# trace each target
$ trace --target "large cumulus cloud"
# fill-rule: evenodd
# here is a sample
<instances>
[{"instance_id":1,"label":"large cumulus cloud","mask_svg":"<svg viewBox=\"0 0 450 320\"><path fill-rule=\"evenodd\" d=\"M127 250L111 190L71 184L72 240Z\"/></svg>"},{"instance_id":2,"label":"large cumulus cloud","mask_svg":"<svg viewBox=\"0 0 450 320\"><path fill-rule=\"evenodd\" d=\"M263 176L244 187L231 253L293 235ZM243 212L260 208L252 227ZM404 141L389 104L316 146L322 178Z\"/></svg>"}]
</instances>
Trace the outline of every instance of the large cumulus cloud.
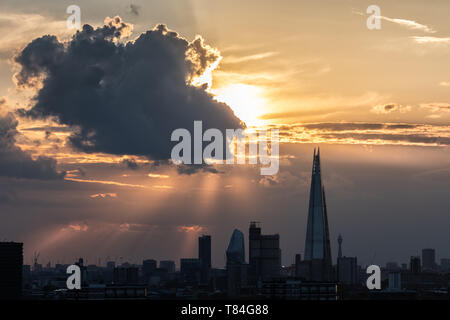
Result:
<instances>
[{"instance_id":1,"label":"large cumulus cloud","mask_svg":"<svg viewBox=\"0 0 450 320\"><path fill-rule=\"evenodd\" d=\"M175 128L192 129L194 120L202 120L204 130L208 128L238 128L244 126L227 105L216 101L205 90L205 86L196 87L190 84L192 79L202 74L220 59L219 52L204 44L199 36L191 43L163 25L159 25L132 41L125 42L120 39L129 34L131 27L119 18L105 19L105 25L98 29L86 24L67 42L60 42L55 36L44 36L30 42L14 60L22 67L16 76L18 85L29 86L42 81L42 85L37 94L32 108L22 113L35 118L54 117L61 123L71 126L76 130L69 140L75 147L86 152L102 152L120 155L124 154L141 155L154 159L169 159L172 145L169 138Z\"/></svg>"},{"instance_id":2,"label":"large cumulus cloud","mask_svg":"<svg viewBox=\"0 0 450 320\"><path fill-rule=\"evenodd\" d=\"M0 176L19 178L48 179L56 179L64 177L64 172L59 173L56 169L56 160L51 158L43 157L33 160L29 154L25 152L15 145L15 138L18 132L16 128L18 123L14 116L10 113L4 116L0 116Z\"/></svg>"}]
</instances>

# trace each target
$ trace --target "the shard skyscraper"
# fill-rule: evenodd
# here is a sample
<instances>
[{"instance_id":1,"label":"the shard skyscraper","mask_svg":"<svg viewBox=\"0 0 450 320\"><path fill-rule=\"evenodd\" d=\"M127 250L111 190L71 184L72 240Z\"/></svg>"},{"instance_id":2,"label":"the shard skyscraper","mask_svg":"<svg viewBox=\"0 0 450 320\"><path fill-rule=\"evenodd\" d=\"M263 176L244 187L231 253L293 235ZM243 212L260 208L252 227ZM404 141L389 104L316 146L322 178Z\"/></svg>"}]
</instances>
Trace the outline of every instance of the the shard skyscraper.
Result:
<instances>
[{"instance_id":1,"label":"the shard skyscraper","mask_svg":"<svg viewBox=\"0 0 450 320\"><path fill-rule=\"evenodd\" d=\"M309 205L304 261L308 264L308 269L307 273L309 280L316 281L332 281L332 265L328 221L324 187L322 183L320 161L320 152L318 148L316 153L316 149L314 152Z\"/></svg>"}]
</instances>

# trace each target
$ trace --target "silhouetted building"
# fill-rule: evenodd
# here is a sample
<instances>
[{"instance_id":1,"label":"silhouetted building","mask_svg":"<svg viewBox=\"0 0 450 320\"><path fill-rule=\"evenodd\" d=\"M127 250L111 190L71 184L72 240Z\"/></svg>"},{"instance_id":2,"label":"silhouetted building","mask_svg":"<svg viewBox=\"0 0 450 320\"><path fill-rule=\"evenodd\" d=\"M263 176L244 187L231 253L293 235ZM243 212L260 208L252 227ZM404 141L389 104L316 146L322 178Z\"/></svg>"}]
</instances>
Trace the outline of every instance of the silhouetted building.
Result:
<instances>
[{"instance_id":1,"label":"silhouetted building","mask_svg":"<svg viewBox=\"0 0 450 320\"><path fill-rule=\"evenodd\" d=\"M441 258L441 269L444 271L450 271L450 259L446 258Z\"/></svg>"},{"instance_id":2,"label":"silhouetted building","mask_svg":"<svg viewBox=\"0 0 450 320\"><path fill-rule=\"evenodd\" d=\"M320 155L319 149L314 150L311 184L309 205L307 227L305 246L305 252L304 261L310 263L308 280L317 281L330 281L333 275L332 268L330 243L326 204L324 187L321 178Z\"/></svg>"},{"instance_id":3,"label":"silhouetted building","mask_svg":"<svg viewBox=\"0 0 450 320\"><path fill-rule=\"evenodd\" d=\"M301 254L296 254L295 257L295 277L300 277L301 275L300 266L301 268Z\"/></svg>"},{"instance_id":4,"label":"silhouetted building","mask_svg":"<svg viewBox=\"0 0 450 320\"><path fill-rule=\"evenodd\" d=\"M343 239L341 235L342 234L339 234L338 239L338 247L339 245L338 254L338 258L341 258L342 256L342 245Z\"/></svg>"},{"instance_id":5,"label":"silhouetted building","mask_svg":"<svg viewBox=\"0 0 450 320\"><path fill-rule=\"evenodd\" d=\"M398 291L402 290L401 272L390 272L388 275L388 290L393 291Z\"/></svg>"},{"instance_id":6,"label":"silhouetted building","mask_svg":"<svg viewBox=\"0 0 450 320\"><path fill-rule=\"evenodd\" d=\"M422 250L422 270L425 271L432 271L436 269L435 254L435 250L430 248L428 248Z\"/></svg>"},{"instance_id":7,"label":"silhouetted building","mask_svg":"<svg viewBox=\"0 0 450 320\"><path fill-rule=\"evenodd\" d=\"M198 246L199 254L199 258L201 266L200 279L201 283L206 283L209 281L211 266L211 236L209 235L202 235L199 239L199 248Z\"/></svg>"},{"instance_id":8,"label":"silhouetted building","mask_svg":"<svg viewBox=\"0 0 450 320\"><path fill-rule=\"evenodd\" d=\"M421 271L421 264L420 257L418 256L411 256L410 261L410 269L411 273L420 273Z\"/></svg>"},{"instance_id":9,"label":"silhouetted building","mask_svg":"<svg viewBox=\"0 0 450 320\"><path fill-rule=\"evenodd\" d=\"M133 285L138 283L138 269L139 268L130 266L128 267L124 267L120 266L122 267L116 267L114 270L114 284L125 285Z\"/></svg>"},{"instance_id":10,"label":"silhouetted building","mask_svg":"<svg viewBox=\"0 0 450 320\"><path fill-rule=\"evenodd\" d=\"M20 299L22 291L23 255L23 243L7 242L0 242L0 299Z\"/></svg>"},{"instance_id":11,"label":"silhouetted building","mask_svg":"<svg viewBox=\"0 0 450 320\"><path fill-rule=\"evenodd\" d=\"M29 289L31 286L32 280L31 265L23 265L22 270L22 276L23 288L25 288ZM57 269L55 268L55 270L59 270Z\"/></svg>"},{"instance_id":12,"label":"silhouetted building","mask_svg":"<svg viewBox=\"0 0 450 320\"><path fill-rule=\"evenodd\" d=\"M161 261L160 262L160 269L166 269L168 273L174 273L175 271L175 262L171 260L163 260Z\"/></svg>"},{"instance_id":13,"label":"silhouetted building","mask_svg":"<svg viewBox=\"0 0 450 320\"><path fill-rule=\"evenodd\" d=\"M340 286L335 283L329 282L304 282L299 280L287 279L277 279L270 281L263 281L260 294L269 299L296 300L338 300L342 299Z\"/></svg>"},{"instance_id":14,"label":"silhouetted building","mask_svg":"<svg viewBox=\"0 0 450 320\"><path fill-rule=\"evenodd\" d=\"M244 237L243 233L239 230L235 229L230 240L227 250L226 249L227 264L240 264L245 263L245 248Z\"/></svg>"},{"instance_id":15,"label":"silhouetted building","mask_svg":"<svg viewBox=\"0 0 450 320\"><path fill-rule=\"evenodd\" d=\"M251 222L249 230L249 261L250 269L249 280L254 284L259 280L266 280L280 275L281 265L281 250L279 244L279 234L271 235L261 235L261 229L256 222Z\"/></svg>"},{"instance_id":16,"label":"silhouetted building","mask_svg":"<svg viewBox=\"0 0 450 320\"><path fill-rule=\"evenodd\" d=\"M81 286L84 287L88 285L87 269L85 265L84 267L84 259L80 257L78 260L78 262L75 262L75 265L77 265L80 267L81 277Z\"/></svg>"},{"instance_id":17,"label":"silhouetted building","mask_svg":"<svg viewBox=\"0 0 450 320\"><path fill-rule=\"evenodd\" d=\"M358 277L357 258L355 257L340 257L342 258L338 258L337 269L337 271L338 281L345 284L356 284L358 281Z\"/></svg>"},{"instance_id":18,"label":"silhouetted building","mask_svg":"<svg viewBox=\"0 0 450 320\"><path fill-rule=\"evenodd\" d=\"M199 259L191 258L184 258L180 259L180 272L183 276L186 281L189 282L193 282L198 283L200 279L201 264Z\"/></svg>"},{"instance_id":19,"label":"silhouetted building","mask_svg":"<svg viewBox=\"0 0 450 320\"><path fill-rule=\"evenodd\" d=\"M241 288L247 285L248 271L248 266L245 262L245 251L244 236L242 232L236 229L235 229L230 240L226 253L227 285L228 296L235 297L240 295Z\"/></svg>"},{"instance_id":20,"label":"silhouetted building","mask_svg":"<svg viewBox=\"0 0 450 320\"><path fill-rule=\"evenodd\" d=\"M400 268L397 262L387 262L386 265L386 269L389 271L399 271L400 269Z\"/></svg>"},{"instance_id":21,"label":"silhouetted building","mask_svg":"<svg viewBox=\"0 0 450 320\"><path fill-rule=\"evenodd\" d=\"M153 275L157 267L157 261L152 259L148 259L143 261L142 270L143 275L145 280L148 281L152 275Z\"/></svg>"},{"instance_id":22,"label":"silhouetted building","mask_svg":"<svg viewBox=\"0 0 450 320\"><path fill-rule=\"evenodd\" d=\"M211 271L211 282L213 290L217 290L223 292L227 291L227 285L228 287L227 278L227 271L226 269L222 269L212 268Z\"/></svg>"}]
</instances>

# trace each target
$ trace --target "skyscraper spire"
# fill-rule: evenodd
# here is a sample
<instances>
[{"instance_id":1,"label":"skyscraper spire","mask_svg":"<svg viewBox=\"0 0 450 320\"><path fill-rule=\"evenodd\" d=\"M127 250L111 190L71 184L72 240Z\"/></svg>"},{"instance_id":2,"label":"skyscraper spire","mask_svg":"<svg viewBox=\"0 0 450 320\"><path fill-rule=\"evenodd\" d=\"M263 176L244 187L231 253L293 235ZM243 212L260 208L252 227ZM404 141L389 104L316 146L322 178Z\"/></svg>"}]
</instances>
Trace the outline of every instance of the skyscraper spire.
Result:
<instances>
[{"instance_id":1,"label":"skyscraper spire","mask_svg":"<svg viewBox=\"0 0 450 320\"><path fill-rule=\"evenodd\" d=\"M322 281L331 280L332 272L331 254L327 214L325 197L325 193L321 178L320 157L320 151L318 147L314 152L310 194L308 215L307 230L305 246L305 256L304 260L311 262L310 269L311 280Z\"/></svg>"}]
</instances>

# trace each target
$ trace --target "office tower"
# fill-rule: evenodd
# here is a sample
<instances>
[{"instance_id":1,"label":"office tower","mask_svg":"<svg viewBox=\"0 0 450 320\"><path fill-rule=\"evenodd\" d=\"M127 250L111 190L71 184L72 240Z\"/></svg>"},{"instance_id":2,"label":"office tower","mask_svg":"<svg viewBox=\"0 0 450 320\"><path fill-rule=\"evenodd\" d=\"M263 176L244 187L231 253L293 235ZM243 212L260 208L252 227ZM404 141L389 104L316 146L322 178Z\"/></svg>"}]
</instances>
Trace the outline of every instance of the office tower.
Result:
<instances>
[{"instance_id":1,"label":"office tower","mask_svg":"<svg viewBox=\"0 0 450 320\"><path fill-rule=\"evenodd\" d=\"M295 275L296 277L300 277L301 273L300 271L301 261L301 254L296 254L295 257Z\"/></svg>"},{"instance_id":2,"label":"office tower","mask_svg":"<svg viewBox=\"0 0 450 320\"><path fill-rule=\"evenodd\" d=\"M337 269L338 281L345 284L355 284L359 281L358 280L357 257L344 257L346 256L338 258Z\"/></svg>"},{"instance_id":3,"label":"office tower","mask_svg":"<svg viewBox=\"0 0 450 320\"><path fill-rule=\"evenodd\" d=\"M22 289L23 255L23 243L7 242L0 242L0 299L18 299L21 297Z\"/></svg>"},{"instance_id":4,"label":"office tower","mask_svg":"<svg viewBox=\"0 0 450 320\"><path fill-rule=\"evenodd\" d=\"M338 243L339 247L338 252L338 258L341 258L342 256L342 245L343 239L341 235L342 234L339 234L338 239Z\"/></svg>"},{"instance_id":5,"label":"office tower","mask_svg":"<svg viewBox=\"0 0 450 320\"><path fill-rule=\"evenodd\" d=\"M227 264L241 264L245 263L245 250L244 237L243 233L239 230L235 229L230 240L227 250L226 249Z\"/></svg>"},{"instance_id":6,"label":"office tower","mask_svg":"<svg viewBox=\"0 0 450 320\"><path fill-rule=\"evenodd\" d=\"M198 256L200 261L201 267L200 280L202 283L206 283L209 281L211 266L211 236L209 235L202 235L199 239L199 244L198 251L199 249L199 254Z\"/></svg>"},{"instance_id":7,"label":"office tower","mask_svg":"<svg viewBox=\"0 0 450 320\"><path fill-rule=\"evenodd\" d=\"M318 149L314 151L311 184L309 205L304 260L308 262L310 266L309 275L308 279L314 281L330 281L332 278L332 269L331 254L327 213L324 188L322 183L320 161L320 151Z\"/></svg>"},{"instance_id":8,"label":"office tower","mask_svg":"<svg viewBox=\"0 0 450 320\"><path fill-rule=\"evenodd\" d=\"M435 258L435 250L430 248L428 248L422 250L422 270L426 271L430 271L435 270L436 265Z\"/></svg>"},{"instance_id":9,"label":"office tower","mask_svg":"<svg viewBox=\"0 0 450 320\"><path fill-rule=\"evenodd\" d=\"M174 273L175 271L175 262L171 260L162 260L159 265L161 270L162 269L168 270L166 271L169 273Z\"/></svg>"},{"instance_id":10,"label":"office tower","mask_svg":"<svg viewBox=\"0 0 450 320\"><path fill-rule=\"evenodd\" d=\"M186 281L189 282L193 282L197 283L200 279L201 263L199 259L191 258L184 258L180 259L180 272L183 276Z\"/></svg>"},{"instance_id":11,"label":"office tower","mask_svg":"<svg viewBox=\"0 0 450 320\"><path fill-rule=\"evenodd\" d=\"M411 256L410 261L410 271L413 273L420 273L421 271L421 264L420 257L418 256Z\"/></svg>"},{"instance_id":12,"label":"office tower","mask_svg":"<svg viewBox=\"0 0 450 320\"><path fill-rule=\"evenodd\" d=\"M248 266L245 262L245 253L244 236L242 232L236 229L235 229L230 240L226 253L227 285L228 297L237 297L240 295L240 291L242 287L247 285Z\"/></svg>"},{"instance_id":13,"label":"office tower","mask_svg":"<svg viewBox=\"0 0 450 320\"><path fill-rule=\"evenodd\" d=\"M107 269L114 269L115 267L115 262L113 261L108 261L106 265Z\"/></svg>"},{"instance_id":14,"label":"office tower","mask_svg":"<svg viewBox=\"0 0 450 320\"><path fill-rule=\"evenodd\" d=\"M279 276L281 268L281 250L279 244L279 234L271 235L262 235L258 222L251 222L249 230L249 256L250 272L249 279L253 284L260 280L270 279L270 278Z\"/></svg>"},{"instance_id":15,"label":"office tower","mask_svg":"<svg viewBox=\"0 0 450 320\"><path fill-rule=\"evenodd\" d=\"M155 271L157 267L157 261L152 259L148 259L143 261L142 270L143 275L146 280L149 280L152 275Z\"/></svg>"}]
</instances>

